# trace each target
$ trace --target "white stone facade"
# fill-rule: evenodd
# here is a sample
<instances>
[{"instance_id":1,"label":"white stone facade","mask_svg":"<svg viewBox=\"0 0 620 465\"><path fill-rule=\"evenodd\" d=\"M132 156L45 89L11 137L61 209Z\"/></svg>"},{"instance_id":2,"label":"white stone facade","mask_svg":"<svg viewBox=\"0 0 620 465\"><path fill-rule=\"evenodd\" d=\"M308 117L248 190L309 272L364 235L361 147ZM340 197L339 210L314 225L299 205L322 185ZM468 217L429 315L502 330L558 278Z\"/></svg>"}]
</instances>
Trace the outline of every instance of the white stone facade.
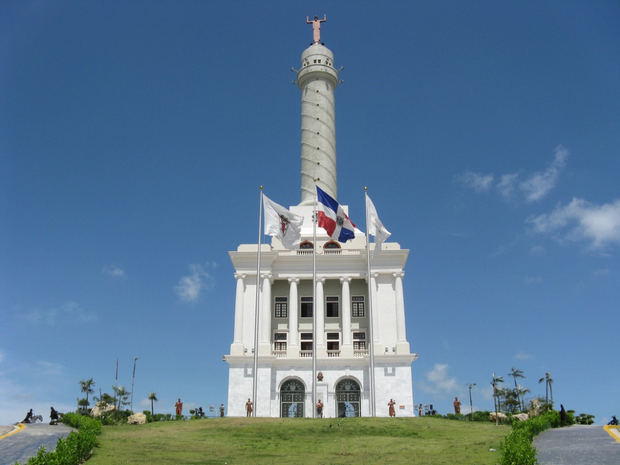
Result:
<instances>
[{"instance_id":1,"label":"white stone facade","mask_svg":"<svg viewBox=\"0 0 620 465\"><path fill-rule=\"evenodd\" d=\"M365 234L356 229L354 239L344 244L335 243L318 227L315 245L312 223L315 182L331 196L337 198L335 118L334 91L339 83L332 52L321 44L313 44L302 53L302 68L298 72L298 84L302 94L302 135L301 204L290 208L292 212L304 217L300 250L286 250L277 239L261 246L261 270L257 278L257 244L243 244L229 254L235 269L236 287L233 343L224 359L229 365L228 412L229 416L245 416L245 402L252 397L253 383L256 290L260 287L260 308L258 338L257 397L253 399L256 415L263 417L296 416L312 417L312 349L315 336L316 367L322 378L317 381L317 396L324 404L323 416L370 415L370 343L374 348L376 416L388 416L388 401L395 399L397 416L415 416L411 366L417 355L411 353L406 333L403 285L404 268L409 252L396 243L384 243L380 254L371 258L371 272L368 276ZM316 327L314 331L312 314L313 256L312 246L316 247ZM371 323L374 341L369 340ZM368 315L372 305L372 322ZM362 212L353 219L361 220Z\"/></svg>"}]
</instances>

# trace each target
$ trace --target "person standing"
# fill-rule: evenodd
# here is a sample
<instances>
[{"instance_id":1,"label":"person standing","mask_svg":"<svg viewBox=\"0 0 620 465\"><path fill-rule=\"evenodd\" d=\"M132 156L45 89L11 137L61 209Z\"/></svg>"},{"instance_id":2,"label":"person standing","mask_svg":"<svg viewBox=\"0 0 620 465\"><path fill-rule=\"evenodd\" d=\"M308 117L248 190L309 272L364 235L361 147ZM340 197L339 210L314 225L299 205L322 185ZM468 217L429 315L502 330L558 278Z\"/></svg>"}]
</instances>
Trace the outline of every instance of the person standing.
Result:
<instances>
[{"instance_id":1,"label":"person standing","mask_svg":"<svg viewBox=\"0 0 620 465\"><path fill-rule=\"evenodd\" d=\"M323 408L324 406L321 400L322 399L319 399L316 405L317 415L319 418L323 418Z\"/></svg>"},{"instance_id":2,"label":"person standing","mask_svg":"<svg viewBox=\"0 0 620 465\"><path fill-rule=\"evenodd\" d=\"M457 398L459 397L455 397L455 399L453 403L455 415L456 413L457 415L461 413L461 401Z\"/></svg>"},{"instance_id":3,"label":"person standing","mask_svg":"<svg viewBox=\"0 0 620 465\"><path fill-rule=\"evenodd\" d=\"M178 400L175 404L176 415L179 416L183 415L182 414L183 404L180 398L178 398Z\"/></svg>"},{"instance_id":4,"label":"person standing","mask_svg":"<svg viewBox=\"0 0 620 465\"><path fill-rule=\"evenodd\" d=\"M251 417L252 416L253 408L253 402L252 402L249 397L245 405L246 407L246 415L247 417Z\"/></svg>"},{"instance_id":5,"label":"person standing","mask_svg":"<svg viewBox=\"0 0 620 465\"><path fill-rule=\"evenodd\" d=\"M388 402L389 412L389 416L391 417L395 417L395 401L392 399L391 398L389 404Z\"/></svg>"},{"instance_id":6,"label":"person standing","mask_svg":"<svg viewBox=\"0 0 620 465\"><path fill-rule=\"evenodd\" d=\"M222 403L219 408L220 413L220 417L224 417L225 409L225 407L223 403Z\"/></svg>"}]
</instances>

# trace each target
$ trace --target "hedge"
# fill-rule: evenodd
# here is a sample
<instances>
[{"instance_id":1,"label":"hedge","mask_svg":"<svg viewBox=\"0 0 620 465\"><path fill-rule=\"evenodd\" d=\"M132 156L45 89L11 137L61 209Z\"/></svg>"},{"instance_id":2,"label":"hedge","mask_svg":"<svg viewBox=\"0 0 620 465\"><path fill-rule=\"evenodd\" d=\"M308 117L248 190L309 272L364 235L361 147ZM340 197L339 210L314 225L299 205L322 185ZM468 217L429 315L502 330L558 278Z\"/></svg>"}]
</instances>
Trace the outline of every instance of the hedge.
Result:
<instances>
[{"instance_id":1,"label":"hedge","mask_svg":"<svg viewBox=\"0 0 620 465\"><path fill-rule=\"evenodd\" d=\"M65 438L59 438L55 451L47 452L43 446L38 451L37 455L28 460L27 465L77 465L85 461L91 454L93 449L97 444L97 435L101 433L102 426L99 420L86 416L75 413L68 413L63 416L63 423L78 429L78 432L72 432Z\"/></svg>"}]
</instances>

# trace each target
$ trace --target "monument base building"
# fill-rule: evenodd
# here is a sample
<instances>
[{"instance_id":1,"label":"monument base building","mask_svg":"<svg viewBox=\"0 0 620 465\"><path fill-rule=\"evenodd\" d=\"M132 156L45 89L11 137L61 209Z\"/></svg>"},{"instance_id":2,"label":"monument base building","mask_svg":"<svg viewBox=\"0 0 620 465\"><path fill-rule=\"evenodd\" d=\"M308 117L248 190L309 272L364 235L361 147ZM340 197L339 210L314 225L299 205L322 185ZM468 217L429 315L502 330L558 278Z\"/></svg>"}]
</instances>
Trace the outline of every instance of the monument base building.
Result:
<instances>
[{"instance_id":1,"label":"monument base building","mask_svg":"<svg viewBox=\"0 0 620 465\"><path fill-rule=\"evenodd\" d=\"M313 22L315 42L303 52L297 82L302 94L302 201L289 209L304 218L299 249L287 250L277 238L261 246L261 269L257 276L258 244L243 244L229 254L235 270L236 288L233 343L224 359L229 365L228 416L245 416L248 398L254 403L255 415L261 417L313 417L313 342L316 352L316 397L324 404L323 417L371 416L370 343L374 345L375 411L377 416L388 416L388 402L394 399L397 416L415 416L411 364L418 356L412 353L406 335L403 275L409 252L396 243L384 243L381 252L375 255L371 244L371 271L369 276L365 233L356 229L354 239L344 243L331 240L324 230L317 226L315 244L312 224L315 183L335 199L337 191L336 172L334 90L339 82L332 52L321 43L318 31L322 21L316 18ZM261 302L258 326L257 395L253 398L256 297L258 285ZM313 255L316 251L316 305L313 306ZM313 328L313 307L316 311L316 328ZM369 319L369 305L373 307Z\"/></svg>"}]
</instances>

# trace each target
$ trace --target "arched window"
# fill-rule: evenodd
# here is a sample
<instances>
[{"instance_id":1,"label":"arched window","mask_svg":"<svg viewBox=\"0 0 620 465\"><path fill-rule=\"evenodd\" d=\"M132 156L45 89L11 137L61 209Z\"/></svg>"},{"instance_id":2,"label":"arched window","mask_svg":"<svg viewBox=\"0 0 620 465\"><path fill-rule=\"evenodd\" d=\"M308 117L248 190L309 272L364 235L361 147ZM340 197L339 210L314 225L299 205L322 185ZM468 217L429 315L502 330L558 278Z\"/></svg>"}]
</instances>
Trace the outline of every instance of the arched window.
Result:
<instances>
[{"instance_id":1,"label":"arched window","mask_svg":"<svg viewBox=\"0 0 620 465\"><path fill-rule=\"evenodd\" d=\"M296 379L290 379L283 383L280 390L281 417L304 417L304 410L305 388L302 382Z\"/></svg>"},{"instance_id":2,"label":"arched window","mask_svg":"<svg viewBox=\"0 0 620 465\"><path fill-rule=\"evenodd\" d=\"M326 243L325 243L323 247L325 249L340 249L341 247L339 243L335 241L330 241Z\"/></svg>"},{"instance_id":3,"label":"arched window","mask_svg":"<svg viewBox=\"0 0 620 465\"><path fill-rule=\"evenodd\" d=\"M309 241L304 241L300 243L299 248L300 249L313 249L313 243Z\"/></svg>"},{"instance_id":4,"label":"arched window","mask_svg":"<svg viewBox=\"0 0 620 465\"><path fill-rule=\"evenodd\" d=\"M348 378L340 381L336 386L336 411L338 417L356 417L360 416L360 411L361 391L359 383L353 379Z\"/></svg>"}]
</instances>

